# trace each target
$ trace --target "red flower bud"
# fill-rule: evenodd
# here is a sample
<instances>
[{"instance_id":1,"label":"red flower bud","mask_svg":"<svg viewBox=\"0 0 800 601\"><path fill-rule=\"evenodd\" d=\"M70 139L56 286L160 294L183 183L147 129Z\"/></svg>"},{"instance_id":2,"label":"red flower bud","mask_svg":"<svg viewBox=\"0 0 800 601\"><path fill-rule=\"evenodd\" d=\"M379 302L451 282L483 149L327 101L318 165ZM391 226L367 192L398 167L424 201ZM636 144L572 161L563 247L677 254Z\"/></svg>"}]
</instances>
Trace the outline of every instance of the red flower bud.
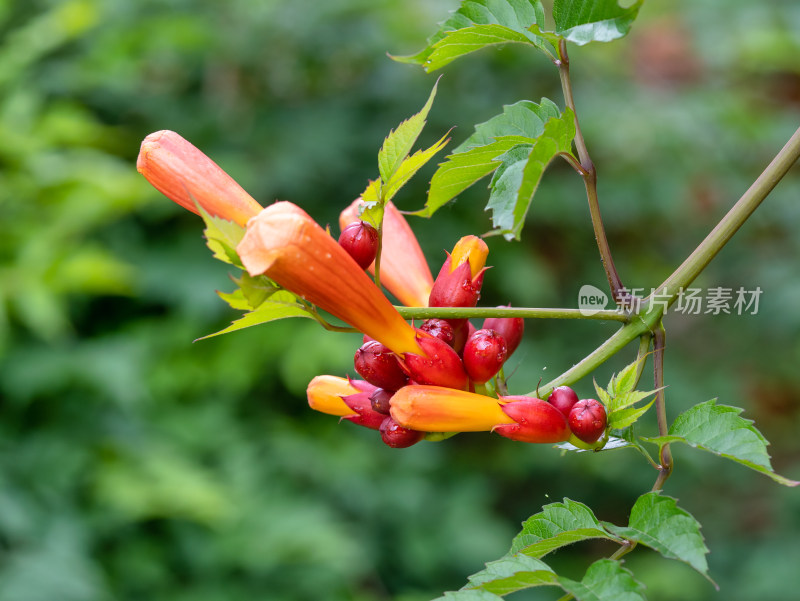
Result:
<instances>
[{"instance_id":1,"label":"red flower bud","mask_svg":"<svg viewBox=\"0 0 800 601\"><path fill-rule=\"evenodd\" d=\"M428 306L433 307L474 307L478 300L485 270L485 262L488 252L488 248L484 241L474 236L467 236L459 240L455 246L452 253L448 255L434 283L429 299ZM465 323L464 319L448 320L455 328Z\"/></svg>"},{"instance_id":2,"label":"red flower bud","mask_svg":"<svg viewBox=\"0 0 800 601\"><path fill-rule=\"evenodd\" d=\"M455 332L453 327L447 320L434 318L426 320L420 327L420 330L429 334L434 337L446 342L449 346L453 347L455 336Z\"/></svg>"},{"instance_id":3,"label":"red flower bud","mask_svg":"<svg viewBox=\"0 0 800 601\"><path fill-rule=\"evenodd\" d=\"M507 345L507 355L510 357L518 347L522 339L524 331L524 319L520 318L510 318L494 317L485 319L482 328L494 330L500 334L505 340Z\"/></svg>"},{"instance_id":4,"label":"red flower bud","mask_svg":"<svg viewBox=\"0 0 800 601\"><path fill-rule=\"evenodd\" d=\"M567 440L570 435L570 430L565 417L559 410L542 400L530 397L520 396L501 397L500 401L510 401L501 406L502 411L517 423L511 424L496 425L492 430L503 436L518 441L534 443L553 443Z\"/></svg>"},{"instance_id":5,"label":"red flower bud","mask_svg":"<svg viewBox=\"0 0 800 601\"><path fill-rule=\"evenodd\" d=\"M578 397L574 390L567 386L562 386L555 388L547 399L547 402L554 406L566 416L568 417L573 407L578 401Z\"/></svg>"},{"instance_id":6,"label":"red flower bud","mask_svg":"<svg viewBox=\"0 0 800 601\"><path fill-rule=\"evenodd\" d=\"M493 377L501 368L507 357L507 347L506 342L502 336L493 330L482 329L476 331L467 339L463 353L463 362L467 373L472 380L477 383L484 383Z\"/></svg>"},{"instance_id":7,"label":"red flower bud","mask_svg":"<svg viewBox=\"0 0 800 601\"><path fill-rule=\"evenodd\" d=\"M380 431L383 442L393 448L406 448L415 444L421 440L424 435L422 432L406 428L400 425L391 417L385 417L380 426Z\"/></svg>"},{"instance_id":8,"label":"red flower bud","mask_svg":"<svg viewBox=\"0 0 800 601\"><path fill-rule=\"evenodd\" d=\"M577 438L588 443L595 443L603 434L607 424L607 416L604 406L595 399L584 399L577 402L570 411L568 419L570 428Z\"/></svg>"},{"instance_id":9,"label":"red flower bud","mask_svg":"<svg viewBox=\"0 0 800 601\"><path fill-rule=\"evenodd\" d=\"M377 388L371 393L370 398L372 409L377 412L386 415L390 415L390 401L394 393L381 388Z\"/></svg>"},{"instance_id":10,"label":"red flower bud","mask_svg":"<svg viewBox=\"0 0 800 601\"><path fill-rule=\"evenodd\" d=\"M460 357L447 343L422 332L418 332L416 341L425 354L424 356L411 353L404 353L403 358L404 369L416 384L440 386L461 390L468 388L469 379L465 371Z\"/></svg>"},{"instance_id":11,"label":"red flower bud","mask_svg":"<svg viewBox=\"0 0 800 601\"><path fill-rule=\"evenodd\" d=\"M368 223L361 221L350 223L350 224L342 230L338 242L356 262L363 269L369 268L376 256L378 245L378 233L376 229Z\"/></svg>"},{"instance_id":12,"label":"red flower bud","mask_svg":"<svg viewBox=\"0 0 800 601\"><path fill-rule=\"evenodd\" d=\"M341 397L343 401L355 414L342 416L343 419L368 428L378 430L386 416L374 411L370 400L370 395L377 389L369 383L357 380L350 380L350 384L361 392Z\"/></svg>"},{"instance_id":13,"label":"red flower bud","mask_svg":"<svg viewBox=\"0 0 800 601\"><path fill-rule=\"evenodd\" d=\"M469 262L463 263L450 272L449 267L450 258L448 258L434 283L428 303L429 307L475 307L479 298L484 274L483 269L473 278Z\"/></svg>"},{"instance_id":14,"label":"red flower bud","mask_svg":"<svg viewBox=\"0 0 800 601\"><path fill-rule=\"evenodd\" d=\"M408 378L401 368L398 358L387 347L376 341L364 343L356 352L354 358L354 365L356 372L368 382L376 386L391 391L395 391L407 384Z\"/></svg>"}]
</instances>

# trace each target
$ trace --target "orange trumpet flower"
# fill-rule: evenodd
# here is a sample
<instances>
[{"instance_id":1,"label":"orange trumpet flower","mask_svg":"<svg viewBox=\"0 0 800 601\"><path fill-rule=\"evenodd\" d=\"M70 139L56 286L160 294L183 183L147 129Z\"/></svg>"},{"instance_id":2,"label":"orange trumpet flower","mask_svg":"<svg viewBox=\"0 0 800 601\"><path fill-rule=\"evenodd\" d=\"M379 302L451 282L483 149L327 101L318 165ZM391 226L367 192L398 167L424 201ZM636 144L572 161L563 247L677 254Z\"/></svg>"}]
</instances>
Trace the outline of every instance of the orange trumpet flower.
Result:
<instances>
[{"instance_id":1,"label":"orange trumpet flower","mask_svg":"<svg viewBox=\"0 0 800 601\"><path fill-rule=\"evenodd\" d=\"M340 319L399 354L408 352L425 355L416 341L416 332L403 318L367 275L339 244L307 214L294 204L284 201L269 206L248 222L246 234L236 249L247 271L253 276L264 274L285 288Z\"/></svg>"},{"instance_id":2,"label":"orange trumpet flower","mask_svg":"<svg viewBox=\"0 0 800 601\"><path fill-rule=\"evenodd\" d=\"M170 199L194 213L199 213L196 204L213 216L217 216L244 226L250 218L258 214L263 208L240 185L207 156L177 133L165 130L149 134L143 141L137 161L137 170L157 189Z\"/></svg>"},{"instance_id":3,"label":"orange trumpet flower","mask_svg":"<svg viewBox=\"0 0 800 601\"><path fill-rule=\"evenodd\" d=\"M381 282L404 306L427 306L428 300L433 284L432 275L418 241L406 220L393 203L389 202L384 209L383 234L381 260ZM342 229L351 223L358 220L358 207L364 202L359 198L340 214L339 222ZM374 263L369 268L370 273L374 273Z\"/></svg>"}]
</instances>

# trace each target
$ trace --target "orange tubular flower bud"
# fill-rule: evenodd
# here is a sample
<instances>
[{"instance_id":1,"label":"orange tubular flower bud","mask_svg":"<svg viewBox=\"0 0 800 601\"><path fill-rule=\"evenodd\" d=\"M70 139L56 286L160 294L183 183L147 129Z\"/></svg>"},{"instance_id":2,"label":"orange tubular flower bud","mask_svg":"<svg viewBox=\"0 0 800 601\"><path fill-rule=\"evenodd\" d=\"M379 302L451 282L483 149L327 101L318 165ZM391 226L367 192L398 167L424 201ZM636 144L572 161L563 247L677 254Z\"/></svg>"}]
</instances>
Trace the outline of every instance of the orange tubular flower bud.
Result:
<instances>
[{"instance_id":1,"label":"orange tubular flower bud","mask_svg":"<svg viewBox=\"0 0 800 601\"><path fill-rule=\"evenodd\" d=\"M356 381L330 375L321 375L312 379L307 388L307 395L309 406L313 409L320 412L341 417L353 414L353 410L341 398L358 393L362 391L354 385Z\"/></svg>"},{"instance_id":2,"label":"orange tubular flower bud","mask_svg":"<svg viewBox=\"0 0 800 601\"><path fill-rule=\"evenodd\" d=\"M263 208L224 171L202 152L175 132L164 130L149 135L143 140L137 162L137 170L157 189L170 199L194 213L198 213L195 202L210 214L245 226L248 220L260 212Z\"/></svg>"},{"instance_id":3,"label":"orange tubular flower bud","mask_svg":"<svg viewBox=\"0 0 800 601\"><path fill-rule=\"evenodd\" d=\"M570 437L571 432L566 419L562 412L552 405L540 399L522 396L507 396L500 399L507 403L502 406L503 411L517 423L509 425L499 425L494 428L495 432L505 437L522 442L539 443L553 443L565 441Z\"/></svg>"},{"instance_id":4,"label":"orange tubular flower bud","mask_svg":"<svg viewBox=\"0 0 800 601\"><path fill-rule=\"evenodd\" d=\"M460 239L445 261L435 281L429 299L429 307L474 307L478 300L485 270L484 266L488 253L488 247L481 239L475 236L467 236Z\"/></svg>"},{"instance_id":5,"label":"orange tubular flower bud","mask_svg":"<svg viewBox=\"0 0 800 601\"><path fill-rule=\"evenodd\" d=\"M396 422L405 427L426 432L444 432L489 431L502 424L516 425L512 419L502 410L500 402L494 398L464 391L441 387L424 385L410 385L401 389L394 394L391 400L391 415Z\"/></svg>"},{"instance_id":6,"label":"orange tubular flower bud","mask_svg":"<svg viewBox=\"0 0 800 601\"><path fill-rule=\"evenodd\" d=\"M371 406L370 395L377 388L362 380L352 380L329 375L320 375L311 380L307 388L307 396L310 408L320 412L341 417L356 424L377 430L387 416L374 411Z\"/></svg>"},{"instance_id":7,"label":"orange tubular flower bud","mask_svg":"<svg viewBox=\"0 0 800 601\"><path fill-rule=\"evenodd\" d=\"M403 427L428 432L494 431L508 438L524 442L541 443L552 443L567 440L571 434L565 418L558 410L541 400L514 396L499 399L463 391L433 386L410 385L403 388L394 394L391 400L391 417Z\"/></svg>"},{"instance_id":8,"label":"orange tubular flower bud","mask_svg":"<svg viewBox=\"0 0 800 601\"><path fill-rule=\"evenodd\" d=\"M433 278L423 253L415 236L406 220L393 203L388 202L384 213L381 261L381 282L404 306L426 306L433 284ZM358 199L340 214L339 222L342 229L351 223L359 220L358 209L362 199ZM374 264L369 267L369 272L374 273Z\"/></svg>"},{"instance_id":9,"label":"orange tubular flower bud","mask_svg":"<svg viewBox=\"0 0 800 601\"><path fill-rule=\"evenodd\" d=\"M421 353L414 328L407 323L367 275L337 242L299 207L284 201L269 206L248 222L247 232L236 249L247 271L253 276L264 274L285 288L340 319L399 354L406 352Z\"/></svg>"}]
</instances>

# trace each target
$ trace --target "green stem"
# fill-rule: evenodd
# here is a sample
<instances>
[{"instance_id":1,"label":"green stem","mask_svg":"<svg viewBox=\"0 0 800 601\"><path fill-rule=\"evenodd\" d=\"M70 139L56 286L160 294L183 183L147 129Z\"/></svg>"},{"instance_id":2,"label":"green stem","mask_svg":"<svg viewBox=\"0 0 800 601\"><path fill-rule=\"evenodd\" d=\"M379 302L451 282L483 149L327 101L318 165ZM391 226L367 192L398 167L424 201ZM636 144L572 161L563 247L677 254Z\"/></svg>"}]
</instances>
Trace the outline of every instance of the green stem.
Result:
<instances>
[{"instance_id":1,"label":"green stem","mask_svg":"<svg viewBox=\"0 0 800 601\"><path fill-rule=\"evenodd\" d=\"M601 345L577 364L544 386L538 389L541 398L546 398L555 387L574 383L593 371L600 365L638 337L650 330L651 325L643 319L637 318L621 328ZM532 396L535 392L527 393Z\"/></svg>"},{"instance_id":2,"label":"green stem","mask_svg":"<svg viewBox=\"0 0 800 601\"><path fill-rule=\"evenodd\" d=\"M652 330L660 322L666 307L676 300L681 290L689 285L729 240L800 157L800 127L759 177L699 246L683 263L658 289L659 295L668 294L669 302L665 304L649 302L644 302L638 313L629 317L630 321L593 352L577 364L547 384L539 392L545 396L556 386L568 385L587 375L636 337Z\"/></svg>"},{"instance_id":3,"label":"green stem","mask_svg":"<svg viewBox=\"0 0 800 601\"><path fill-rule=\"evenodd\" d=\"M395 306L399 313L406 319L423 319L438 318L445 319L468 318L510 317L560 319L578 319L616 321L625 323L629 322L629 317L625 312L606 310L591 314L584 314L578 309L552 308L480 307L476 308L456 307L438 307L432 308Z\"/></svg>"},{"instance_id":4,"label":"green stem","mask_svg":"<svg viewBox=\"0 0 800 601\"><path fill-rule=\"evenodd\" d=\"M669 297L670 305L676 300L681 290L689 286L745 222L800 157L800 127L767 167L718 224L680 266L662 283L656 292L663 298Z\"/></svg>"},{"instance_id":5,"label":"green stem","mask_svg":"<svg viewBox=\"0 0 800 601\"><path fill-rule=\"evenodd\" d=\"M575 137L575 144L580 162L581 174L585 185L593 229L601 258L613 298L619 305L627 295L614 263L600 212L597 190L597 174L596 169L589 155L579 122L573 94L569 71L569 61L566 45L566 41L562 39L559 44L559 58L556 62L558 68L566 106L573 111L576 132Z\"/></svg>"},{"instance_id":6,"label":"green stem","mask_svg":"<svg viewBox=\"0 0 800 601\"><path fill-rule=\"evenodd\" d=\"M666 408L664 384L664 363L665 329L660 323L654 332L654 385L657 390L655 399L659 436L663 437L668 435L668 425L666 413ZM660 447L659 456L659 474L652 490L659 491L672 472L674 464L669 443Z\"/></svg>"},{"instance_id":7,"label":"green stem","mask_svg":"<svg viewBox=\"0 0 800 601\"><path fill-rule=\"evenodd\" d=\"M640 345L637 354L637 361L638 363L634 388L637 386L643 373L646 362L645 358L649 351L652 338L652 334L648 332L640 336Z\"/></svg>"}]
</instances>

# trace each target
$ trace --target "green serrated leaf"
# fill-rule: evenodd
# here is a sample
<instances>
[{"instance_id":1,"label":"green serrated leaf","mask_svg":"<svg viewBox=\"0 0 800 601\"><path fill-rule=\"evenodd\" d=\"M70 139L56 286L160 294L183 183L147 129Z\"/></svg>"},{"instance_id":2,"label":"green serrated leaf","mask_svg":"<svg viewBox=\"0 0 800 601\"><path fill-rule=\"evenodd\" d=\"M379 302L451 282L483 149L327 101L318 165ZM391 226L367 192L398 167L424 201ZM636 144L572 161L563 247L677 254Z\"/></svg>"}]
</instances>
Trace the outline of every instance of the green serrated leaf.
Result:
<instances>
[{"instance_id":1,"label":"green serrated leaf","mask_svg":"<svg viewBox=\"0 0 800 601\"><path fill-rule=\"evenodd\" d=\"M595 389L598 396L598 400L608 409L612 406L612 398L606 390L602 388L597 384L596 380L593 380L593 384Z\"/></svg>"},{"instance_id":2,"label":"green serrated leaf","mask_svg":"<svg viewBox=\"0 0 800 601\"><path fill-rule=\"evenodd\" d=\"M250 311L252 308L244 295L243 291L239 288L238 288L231 293L226 293L219 291L217 291L218 296L228 304L228 305L237 310Z\"/></svg>"},{"instance_id":3,"label":"green serrated leaf","mask_svg":"<svg viewBox=\"0 0 800 601\"><path fill-rule=\"evenodd\" d=\"M383 190L384 202L390 201L396 194L399 189L408 182L412 176L448 143L449 139L446 133L440 140L430 147L424 150L419 150L412 155L405 158L385 185Z\"/></svg>"},{"instance_id":4,"label":"green serrated leaf","mask_svg":"<svg viewBox=\"0 0 800 601\"><path fill-rule=\"evenodd\" d=\"M533 35L529 32L520 32L504 26L495 24L487 24L485 25L476 25L447 33L445 37L431 46L431 50L422 64L426 72L430 73L443 67L458 58L489 46L508 43L518 43L531 44L540 49L544 40Z\"/></svg>"},{"instance_id":5,"label":"green serrated leaf","mask_svg":"<svg viewBox=\"0 0 800 601\"><path fill-rule=\"evenodd\" d=\"M244 236L247 229L235 223L210 214L198 204L194 203L204 221L206 226L204 234L208 248L214 253L214 258L238 267L243 268L241 261L235 249Z\"/></svg>"},{"instance_id":6,"label":"green serrated leaf","mask_svg":"<svg viewBox=\"0 0 800 601\"><path fill-rule=\"evenodd\" d=\"M613 397L611 405L611 413L616 412L631 406L658 392L659 389L649 391L639 391L635 390L618 395Z\"/></svg>"},{"instance_id":7,"label":"green serrated leaf","mask_svg":"<svg viewBox=\"0 0 800 601\"><path fill-rule=\"evenodd\" d=\"M657 492L650 492L639 497L632 508L628 527L620 527L610 524L605 524L606 528L623 538L637 542L654 550L667 558L681 561L689 565L708 579L708 567L705 556L709 551L700 532L700 525L694 517L677 506L676 500L668 496L663 496Z\"/></svg>"},{"instance_id":8,"label":"green serrated leaf","mask_svg":"<svg viewBox=\"0 0 800 601\"><path fill-rule=\"evenodd\" d=\"M654 400L644 406L637 408L631 408L616 410L608 415L608 423L607 427L611 429L621 429L629 427L633 424L645 413L650 409L654 401Z\"/></svg>"},{"instance_id":9,"label":"green serrated leaf","mask_svg":"<svg viewBox=\"0 0 800 601\"><path fill-rule=\"evenodd\" d=\"M363 209L360 215L360 219L369 223L374 227L378 228L383 219L384 205L380 202L382 183L381 178L370 181L367 187L361 195Z\"/></svg>"},{"instance_id":10,"label":"green serrated leaf","mask_svg":"<svg viewBox=\"0 0 800 601\"><path fill-rule=\"evenodd\" d=\"M623 567L618 560L602 559L593 563L588 569L580 583L563 577L559 577L559 584L578 601L646 601L644 594L644 585L635 580L631 572Z\"/></svg>"},{"instance_id":11,"label":"green serrated leaf","mask_svg":"<svg viewBox=\"0 0 800 601\"><path fill-rule=\"evenodd\" d=\"M461 589L463 590L447 592L442 596L432 601L502 601L502 597L488 591L477 589Z\"/></svg>"},{"instance_id":12,"label":"green serrated leaf","mask_svg":"<svg viewBox=\"0 0 800 601\"><path fill-rule=\"evenodd\" d=\"M556 27L555 33L580 46L594 41L607 42L620 38L627 34L644 0L638 0L627 8L620 7L617 0L555 0L553 7L553 16Z\"/></svg>"},{"instance_id":13,"label":"green serrated leaf","mask_svg":"<svg viewBox=\"0 0 800 601\"><path fill-rule=\"evenodd\" d=\"M258 308L261 304L277 292L281 288L265 276L261 275L253 277L246 272L243 272L240 278L232 278L234 282L238 285L243 295L249 306L247 308L251 310Z\"/></svg>"},{"instance_id":14,"label":"green serrated leaf","mask_svg":"<svg viewBox=\"0 0 800 601\"><path fill-rule=\"evenodd\" d=\"M484 146L477 147L465 152L448 156L447 161L441 164L431 180L431 185L424 209L416 212L417 215L428 217L468 187L494 171L500 164L499 158L508 150L525 139L518 136L508 136Z\"/></svg>"},{"instance_id":15,"label":"green serrated leaf","mask_svg":"<svg viewBox=\"0 0 800 601\"><path fill-rule=\"evenodd\" d=\"M753 424L752 420L743 419L739 414L744 410L740 408L716 404L716 398L703 403L696 405L678 416L670 428L667 436L641 439L662 446L667 443L680 442L734 461L761 473L786 486L799 486L800 482L783 477L774 472L766 448L769 443Z\"/></svg>"},{"instance_id":16,"label":"green serrated leaf","mask_svg":"<svg viewBox=\"0 0 800 601\"><path fill-rule=\"evenodd\" d=\"M487 121L476 125L474 133L453 151L454 154L465 152L475 147L490 144L497 138L508 136L518 136L529 139L528 142L544 133L544 125L549 119L560 116L560 110L554 102L546 98L542 98L540 104L527 100L522 100L510 105L504 105L502 113L493 117Z\"/></svg>"},{"instance_id":17,"label":"green serrated leaf","mask_svg":"<svg viewBox=\"0 0 800 601\"><path fill-rule=\"evenodd\" d=\"M427 101L421 111L404 121L393 131L387 136L378 155L379 173L383 182L389 184L398 169L410 152L425 125L427 116L434 100L438 84L438 80L434 85Z\"/></svg>"},{"instance_id":18,"label":"green serrated leaf","mask_svg":"<svg viewBox=\"0 0 800 601\"><path fill-rule=\"evenodd\" d=\"M463 589L482 589L498 595L505 595L523 589L545 585L557 585L557 576L549 566L540 560L521 554L508 555L496 561L487 563L485 569L469 577L469 584Z\"/></svg>"},{"instance_id":19,"label":"green serrated leaf","mask_svg":"<svg viewBox=\"0 0 800 601\"><path fill-rule=\"evenodd\" d=\"M302 307L296 303L296 297L288 291L283 290L276 292L256 309L246 314L226 328L218 332L196 339L201 340L236 331L249 327L280 319L292 317L301 317L312 318L311 314Z\"/></svg>"},{"instance_id":20,"label":"green serrated leaf","mask_svg":"<svg viewBox=\"0 0 800 601\"><path fill-rule=\"evenodd\" d=\"M543 511L532 516L524 523L522 531L514 538L510 554L520 553L537 559L558 548L580 541L597 538L602 538L618 541L617 537L605 529L587 506L581 503L565 498L563 502L550 504L543 507Z\"/></svg>"},{"instance_id":21,"label":"green serrated leaf","mask_svg":"<svg viewBox=\"0 0 800 601\"><path fill-rule=\"evenodd\" d=\"M526 160L522 164L520 176L517 180L514 173L504 181L494 181L487 208L492 210L492 218L494 227L503 232L507 239L519 239L523 225L534 195L546 167L559 153L570 153L575 132L574 115L568 107L561 116L551 118L545 123L543 133L535 139Z\"/></svg>"},{"instance_id":22,"label":"green serrated leaf","mask_svg":"<svg viewBox=\"0 0 800 601\"><path fill-rule=\"evenodd\" d=\"M641 362L646 360L646 355L635 360L624 368L611 379L612 387L612 396L617 397L630 392L634 390L638 380L639 368Z\"/></svg>"},{"instance_id":23,"label":"green serrated leaf","mask_svg":"<svg viewBox=\"0 0 800 601\"><path fill-rule=\"evenodd\" d=\"M461 3L461 7L446 20L435 34L428 39L428 44L422 51L410 56L392 57L396 61L422 65L429 72L439 68L459 57L488 46L500 43L517 42L530 44L550 54L549 44L541 37L530 31L531 26L545 23L544 11L540 0L473 0Z\"/></svg>"}]
</instances>

